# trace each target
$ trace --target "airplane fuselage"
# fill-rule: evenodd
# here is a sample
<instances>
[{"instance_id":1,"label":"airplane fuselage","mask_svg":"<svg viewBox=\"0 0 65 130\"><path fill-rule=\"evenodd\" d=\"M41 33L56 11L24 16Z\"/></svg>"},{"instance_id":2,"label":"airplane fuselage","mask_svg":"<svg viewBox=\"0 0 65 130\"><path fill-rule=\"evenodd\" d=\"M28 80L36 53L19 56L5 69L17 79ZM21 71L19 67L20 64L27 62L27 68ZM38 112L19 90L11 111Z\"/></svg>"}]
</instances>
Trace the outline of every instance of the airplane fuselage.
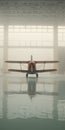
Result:
<instances>
[{"instance_id":1,"label":"airplane fuselage","mask_svg":"<svg viewBox=\"0 0 65 130\"><path fill-rule=\"evenodd\" d=\"M32 61L28 63L28 73L33 74L37 73L36 72L36 65L34 61Z\"/></svg>"},{"instance_id":2,"label":"airplane fuselage","mask_svg":"<svg viewBox=\"0 0 65 130\"><path fill-rule=\"evenodd\" d=\"M28 74L36 74L37 78L38 76L38 75L36 71L36 63L34 61L30 61L28 64L28 73L26 75L28 78Z\"/></svg>"}]
</instances>

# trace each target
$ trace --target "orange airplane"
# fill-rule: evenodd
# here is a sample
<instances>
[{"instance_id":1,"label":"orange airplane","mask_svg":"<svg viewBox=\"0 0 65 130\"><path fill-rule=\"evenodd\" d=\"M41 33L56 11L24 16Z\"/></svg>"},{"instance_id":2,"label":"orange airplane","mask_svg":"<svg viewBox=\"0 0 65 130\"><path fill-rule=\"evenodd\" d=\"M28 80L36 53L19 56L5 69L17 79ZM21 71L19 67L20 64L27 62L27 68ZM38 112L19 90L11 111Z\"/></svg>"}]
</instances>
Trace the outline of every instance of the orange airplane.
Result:
<instances>
[{"instance_id":1,"label":"orange airplane","mask_svg":"<svg viewBox=\"0 0 65 130\"><path fill-rule=\"evenodd\" d=\"M21 63L26 64L28 64L28 69L26 70L22 70L22 67L19 71L19 69L8 69L8 71L19 72L21 72L26 73L26 77L28 77L28 74L36 74L36 77L38 77L38 73L46 72L57 71L57 69L36 69L36 64L42 64L42 62L45 66L46 63L57 63L59 61L34 61L32 55L31 56L31 60L27 61L6 61L4 62L11 63L16 63L23 64Z\"/></svg>"}]
</instances>

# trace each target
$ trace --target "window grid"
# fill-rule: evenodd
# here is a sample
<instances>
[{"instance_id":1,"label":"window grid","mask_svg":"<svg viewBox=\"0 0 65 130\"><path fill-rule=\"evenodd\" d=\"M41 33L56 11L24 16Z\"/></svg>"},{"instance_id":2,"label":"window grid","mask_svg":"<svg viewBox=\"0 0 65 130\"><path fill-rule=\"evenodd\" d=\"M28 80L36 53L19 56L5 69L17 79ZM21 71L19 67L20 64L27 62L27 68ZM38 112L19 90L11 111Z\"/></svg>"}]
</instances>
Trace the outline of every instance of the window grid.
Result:
<instances>
[{"instance_id":1,"label":"window grid","mask_svg":"<svg viewBox=\"0 0 65 130\"><path fill-rule=\"evenodd\" d=\"M43 46L41 47L49 46L53 46L53 26L9 26L8 29L8 40L9 46L22 46L20 47L24 46L28 47L28 46L32 47L36 47Z\"/></svg>"},{"instance_id":2,"label":"window grid","mask_svg":"<svg viewBox=\"0 0 65 130\"><path fill-rule=\"evenodd\" d=\"M58 46L65 46L65 26L58 26Z\"/></svg>"},{"instance_id":3,"label":"window grid","mask_svg":"<svg viewBox=\"0 0 65 130\"><path fill-rule=\"evenodd\" d=\"M0 26L0 47L4 46L3 45L4 37L4 26Z\"/></svg>"}]
</instances>

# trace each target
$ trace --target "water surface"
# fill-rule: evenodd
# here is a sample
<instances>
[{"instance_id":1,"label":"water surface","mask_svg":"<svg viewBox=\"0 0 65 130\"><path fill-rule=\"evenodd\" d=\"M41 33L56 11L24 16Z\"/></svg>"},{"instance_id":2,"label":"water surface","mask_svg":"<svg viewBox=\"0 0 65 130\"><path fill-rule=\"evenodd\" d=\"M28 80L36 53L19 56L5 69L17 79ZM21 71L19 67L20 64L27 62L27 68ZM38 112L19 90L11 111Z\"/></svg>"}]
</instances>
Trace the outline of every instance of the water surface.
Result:
<instances>
[{"instance_id":1,"label":"water surface","mask_svg":"<svg viewBox=\"0 0 65 130\"><path fill-rule=\"evenodd\" d=\"M21 75L5 74L1 74L0 77L0 129L6 129L10 130L10 129L14 130L14 129L31 130L43 130L41 129L50 130L57 130L55 129L64 130L65 128L65 78L64 76L50 75L52 76L47 75L42 77L37 78L33 77L25 78L26 77L21 77Z\"/></svg>"}]
</instances>

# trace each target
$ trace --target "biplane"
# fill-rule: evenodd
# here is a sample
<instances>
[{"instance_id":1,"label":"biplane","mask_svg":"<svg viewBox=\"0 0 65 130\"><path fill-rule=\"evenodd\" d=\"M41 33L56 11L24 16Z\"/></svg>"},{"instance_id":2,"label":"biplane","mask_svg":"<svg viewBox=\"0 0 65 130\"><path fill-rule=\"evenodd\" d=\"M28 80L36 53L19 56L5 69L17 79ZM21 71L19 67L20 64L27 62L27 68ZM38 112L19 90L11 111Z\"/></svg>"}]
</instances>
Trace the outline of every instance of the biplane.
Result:
<instances>
[{"instance_id":1,"label":"biplane","mask_svg":"<svg viewBox=\"0 0 65 130\"><path fill-rule=\"evenodd\" d=\"M11 63L15 63L16 65L16 63L21 65L22 64L28 64L28 68L25 70L24 71L21 66L21 69L8 69L8 71L19 72L26 73L26 77L28 77L29 74L36 74L36 77L38 77L38 73L47 72L57 71L57 69L45 69L45 64L50 63L57 63L59 61L39 61L33 60L33 58L31 54L31 59L28 61L8 61L10 60L4 62ZM37 69L36 66L38 64L44 64L44 68L42 69Z\"/></svg>"}]
</instances>

